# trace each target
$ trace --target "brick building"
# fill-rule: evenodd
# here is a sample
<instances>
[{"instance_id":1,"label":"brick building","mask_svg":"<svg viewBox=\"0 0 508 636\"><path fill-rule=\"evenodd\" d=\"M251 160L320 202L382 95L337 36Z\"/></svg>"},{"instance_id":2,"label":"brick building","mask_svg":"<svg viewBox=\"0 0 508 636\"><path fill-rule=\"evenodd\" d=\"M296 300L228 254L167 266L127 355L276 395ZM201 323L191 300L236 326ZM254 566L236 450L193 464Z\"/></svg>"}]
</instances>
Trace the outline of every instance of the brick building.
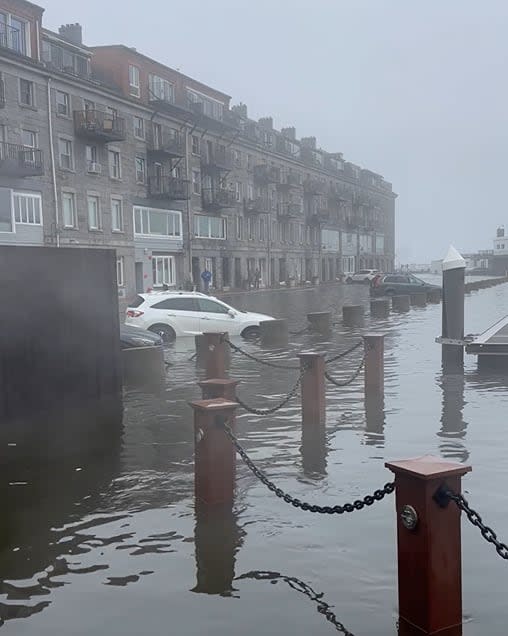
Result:
<instances>
[{"instance_id":1,"label":"brick building","mask_svg":"<svg viewBox=\"0 0 508 636\"><path fill-rule=\"evenodd\" d=\"M271 117L249 120L246 105L230 106L230 97L122 45L86 48L79 24L63 25L56 34L42 27L43 9L24 0L0 0L0 243L114 247L118 254L119 297L129 298L136 292L165 284L178 286L197 283L205 265L212 272L214 287L245 287L259 269L262 285L291 285L309 281L326 281L364 266L391 270L394 258L394 192L380 175L345 161L341 153L329 153L319 148L314 137L298 139L294 127L275 131Z\"/></svg>"}]
</instances>

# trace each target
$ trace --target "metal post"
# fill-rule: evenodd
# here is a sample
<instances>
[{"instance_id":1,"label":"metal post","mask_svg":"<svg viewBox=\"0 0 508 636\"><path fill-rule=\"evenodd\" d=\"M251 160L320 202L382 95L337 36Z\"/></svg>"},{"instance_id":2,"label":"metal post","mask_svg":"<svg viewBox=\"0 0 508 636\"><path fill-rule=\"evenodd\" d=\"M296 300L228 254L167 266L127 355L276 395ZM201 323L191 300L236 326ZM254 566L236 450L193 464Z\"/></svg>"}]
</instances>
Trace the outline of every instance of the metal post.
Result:
<instances>
[{"instance_id":1,"label":"metal post","mask_svg":"<svg viewBox=\"0 0 508 636\"><path fill-rule=\"evenodd\" d=\"M325 363L323 354L311 353L299 354L302 375L301 392L302 416L302 424L303 428L317 433L319 430L324 429L326 418L325 385Z\"/></svg>"},{"instance_id":2,"label":"metal post","mask_svg":"<svg viewBox=\"0 0 508 636\"><path fill-rule=\"evenodd\" d=\"M228 337L228 333L204 333L206 356L205 366L207 379L224 378L226 377L226 362L228 354L227 349L228 346L224 340Z\"/></svg>"},{"instance_id":3,"label":"metal post","mask_svg":"<svg viewBox=\"0 0 508 636\"><path fill-rule=\"evenodd\" d=\"M443 262L443 289L442 312L442 337L459 341L464 339L464 295L465 273L465 261L453 246L450 246L448 253ZM442 344L442 364L444 373L457 373L463 371L463 363L464 349L462 345Z\"/></svg>"},{"instance_id":4,"label":"metal post","mask_svg":"<svg viewBox=\"0 0 508 636\"><path fill-rule=\"evenodd\" d=\"M238 403L221 398L196 401L190 403L194 413L195 457L195 494L196 502L207 505L221 505L232 504L234 497L235 471L236 470L235 451L223 428L226 422L234 431L235 421L235 413Z\"/></svg>"},{"instance_id":5,"label":"metal post","mask_svg":"<svg viewBox=\"0 0 508 636\"><path fill-rule=\"evenodd\" d=\"M402 313L403 312L408 312L410 309L410 295L399 295L392 297L392 307L394 311Z\"/></svg>"},{"instance_id":6,"label":"metal post","mask_svg":"<svg viewBox=\"0 0 508 636\"><path fill-rule=\"evenodd\" d=\"M460 633L456 631L462 622L461 550L460 510L454 505L440 507L433 497L443 483L454 492L460 493L462 476L472 469L468 466L430 456L415 459L387 463L386 467L395 473L398 553L398 588L400 620L407 625L398 633L409 634L418 629L426 635Z\"/></svg>"},{"instance_id":7,"label":"metal post","mask_svg":"<svg viewBox=\"0 0 508 636\"><path fill-rule=\"evenodd\" d=\"M364 374L365 396L368 397L373 394L384 394L384 334L366 334L364 337L365 367Z\"/></svg>"}]
</instances>

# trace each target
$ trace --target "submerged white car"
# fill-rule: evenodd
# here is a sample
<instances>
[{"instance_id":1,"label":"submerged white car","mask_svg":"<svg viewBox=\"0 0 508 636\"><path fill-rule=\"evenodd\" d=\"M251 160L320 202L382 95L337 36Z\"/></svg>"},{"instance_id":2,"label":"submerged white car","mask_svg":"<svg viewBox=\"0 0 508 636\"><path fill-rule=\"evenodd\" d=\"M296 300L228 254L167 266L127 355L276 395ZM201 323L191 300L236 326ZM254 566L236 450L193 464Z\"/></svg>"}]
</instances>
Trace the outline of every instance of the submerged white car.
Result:
<instances>
[{"instance_id":1,"label":"submerged white car","mask_svg":"<svg viewBox=\"0 0 508 636\"><path fill-rule=\"evenodd\" d=\"M146 329L160 335L165 342L169 342L180 336L190 336L200 334L204 332L228 332L230 336L239 335L249 338L258 335L260 322L275 319L270 316L261 314L237 310L216 298L197 292L164 291L139 294L126 310L126 324Z\"/></svg>"},{"instance_id":2,"label":"submerged white car","mask_svg":"<svg viewBox=\"0 0 508 636\"><path fill-rule=\"evenodd\" d=\"M351 274L346 277L346 283L370 283L379 273L379 271L375 269L363 269Z\"/></svg>"}]
</instances>

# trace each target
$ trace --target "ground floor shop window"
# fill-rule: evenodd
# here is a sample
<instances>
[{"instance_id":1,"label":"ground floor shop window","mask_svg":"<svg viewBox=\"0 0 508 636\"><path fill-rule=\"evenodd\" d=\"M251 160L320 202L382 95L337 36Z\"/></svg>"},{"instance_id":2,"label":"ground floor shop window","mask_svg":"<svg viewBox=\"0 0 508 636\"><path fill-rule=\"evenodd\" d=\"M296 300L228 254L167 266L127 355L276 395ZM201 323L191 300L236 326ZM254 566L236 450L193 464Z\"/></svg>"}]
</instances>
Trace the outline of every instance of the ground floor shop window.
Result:
<instances>
[{"instance_id":1,"label":"ground floor shop window","mask_svg":"<svg viewBox=\"0 0 508 636\"><path fill-rule=\"evenodd\" d=\"M152 259L153 287L161 287L164 285L171 286L175 286L175 271L174 256L153 256Z\"/></svg>"}]
</instances>

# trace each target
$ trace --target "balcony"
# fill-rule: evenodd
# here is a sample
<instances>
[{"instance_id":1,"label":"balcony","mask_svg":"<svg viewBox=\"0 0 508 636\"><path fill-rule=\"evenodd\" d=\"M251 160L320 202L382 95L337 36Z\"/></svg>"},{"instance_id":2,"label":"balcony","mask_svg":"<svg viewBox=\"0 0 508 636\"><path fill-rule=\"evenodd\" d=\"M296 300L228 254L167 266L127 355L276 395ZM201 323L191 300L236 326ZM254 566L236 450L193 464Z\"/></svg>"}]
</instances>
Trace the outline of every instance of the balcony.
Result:
<instances>
[{"instance_id":1,"label":"balcony","mask_svg":"<svg viewBox=\"0 0 508 636\"><path fill-rule=\"evenodd\" d=\"M326 191L326 184L319 180L314 178L308 178L304 180L303 185L305 194L311 196L318 196L324 194Z\"/></svg>"},{"instance_id":2,"label":"balcony","mask_svg":"<svg viewBox=\"0 0 508 636\"><path fill-rule=\"evenodd\" d=\"M0 175L17 178L21 178L35 176L40 176L44 174L43 158L43 154L41 150L22 145L0 142Z\"/></svg>"},{"instance_id":3,"label":"balcony","mask_svg":"<svg viewBox=\"0 0 508 636\"><path fill-rule=\"evenodd\" d=\"M201 162L203 171L208 173L221 172L230 172L233 168L233 159L230 151L224 147L214 147L210 150L206 145L201 156Z\"/></svg>"},{"instance_id":4,"label":"balcony","mask_svg":"<svg viewBox=\"0 0 508 636\"><path fill-rule=\"evenodd\" d=\"M261 197L256 197L258 198L244 200L244 213L252 215L259 214L265 214L270 212L270 206L269 202L265 199Z\"/></svg>"},{"instance_id":5,"label":"balcony","mask_svg":"<svg viewBox=\"0 0 508 636\"><path fill-rule=\"evenodd\" d=\"M320 206L313 206L309 212L307 219L308 223L313 225L317 225L328 222L330 218L330 211L328 207L323 206L319 205Z\"/></svg>"},{"instance_id":6,"label":"balcony","mask_svg":"<svg viewBox=\"0 0 508 636\"><path fill-rule=\"evenodd\" d=\"M148 191L149 197L156 199L162 199L175 201L182 200L188 200L190 197L189 181L183 179L170 176L158 175L152 175L148 177Z\"/></svg>"},{"instance_id":7,"label":"balcony","mask_svg":"<svg viewBox=\"0 0 508 636\"><path fill-rule=\"evenodd\" d=\"M270 166L266 164L261 164L254 166L253 172L254 180L258 185L262 185L275 184L279 182L280 176L280 170L274 166Z\"/></svg>"},{"instance_id":8,"label":"balcony","mask_svg":"<svg viewBox=\"0 0 508 636\"><path fill-rule=\"evenodd\" d=\"M4 80L0 78L0 108L4 108L5 106L5 87Z\"/></svg>"},{"instance_id":9,"label":"balcony","mask_svg":"<svg viewBox=\"0 0 508 636\"><path fill-rule=\"evenodd\" d=\"M278 203L277 214L279 218L292 218L301 217L302 213L302 204L300 203L288 202Z\"/></svg>"},{"instance_id":10,"label":"balcony","mask_svg":"<svg viewBox=\"0 0 508 636\"><path fill-rule=\"evenodd\" d=\"M279 180L277 184L277 188L281 190L295 188L301 188L301 182L300 175L296 173L288 172L281 172Z\"/></svg>"},{"instance_id":11,"label":"balcony","mask_svg":"<svg viewBox=\"0 0 508 636\"><path fill-rule=\"evenodd\" d=\"M225 208L232 208L237 205L236 196L234 191L223 188L209 188L202 190L202 205L203 209L213 212L217 212Z\"/></svg>"},{"instance_id":12,"label":"balcony","mask_svg":"<svg viewBox=\"0 0 508 636\"><path fill-rule=\"evenodd\" d=\"M92 109L82 111L74 111L74 126L76 135L80 137L98 142L109 143L107 142L122 141L126 140L125 121L123 118L113 114Z\"/></svg>"},{"instance_id":13,"label":"balcony","mask_svg":"<svg viewBox=\"0 0 508 636\"><path fill-rule=\"evenodd\" d=\"M147 138L147 153L152 160L168 158L179 158L185 156L185 140L183 135L177 131L172 129L163 129L161 133L154 133L154 131L149 131Z\"/></svg>"}]
</instances>

